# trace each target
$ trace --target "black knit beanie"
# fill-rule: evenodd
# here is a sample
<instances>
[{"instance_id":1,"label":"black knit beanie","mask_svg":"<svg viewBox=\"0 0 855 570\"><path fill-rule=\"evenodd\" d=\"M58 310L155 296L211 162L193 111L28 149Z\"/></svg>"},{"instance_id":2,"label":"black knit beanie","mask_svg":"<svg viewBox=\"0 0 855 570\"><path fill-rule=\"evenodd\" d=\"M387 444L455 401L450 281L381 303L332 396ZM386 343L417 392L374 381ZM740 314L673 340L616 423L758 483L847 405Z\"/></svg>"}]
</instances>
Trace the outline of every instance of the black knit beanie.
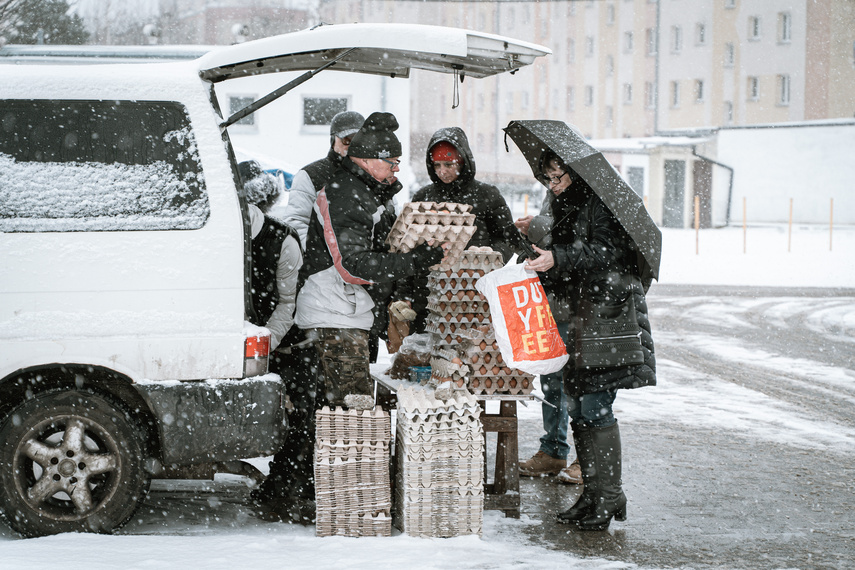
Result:
<instances>
[{"instance_id":1,"label":"black knit beanie","mask_svg":"<svg viewBox=\"0 0 855 570\"><path fill-rule=\"evenodd\" d=\"M393 132L398 129L399 125L394 115L390 113L375 112L368 117L361 128L354 136L348 149L348 156L360 158L383 158L400 157L402 153L402 145Z\"/></svg>"}]
</instances>

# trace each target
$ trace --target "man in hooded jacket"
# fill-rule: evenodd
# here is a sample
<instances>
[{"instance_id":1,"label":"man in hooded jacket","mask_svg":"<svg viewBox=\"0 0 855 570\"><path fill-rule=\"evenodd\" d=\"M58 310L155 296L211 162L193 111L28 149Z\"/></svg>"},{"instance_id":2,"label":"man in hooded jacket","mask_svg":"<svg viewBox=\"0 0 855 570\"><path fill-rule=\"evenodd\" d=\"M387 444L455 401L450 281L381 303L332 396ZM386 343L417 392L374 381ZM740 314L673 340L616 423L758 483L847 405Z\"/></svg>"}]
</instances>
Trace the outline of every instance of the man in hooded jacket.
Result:
<instances>
[{"instance_id":1,"label":"man in hooded jacket","mask_svg":"<svg viewBox=\"0 0 855 570\"><path fill-rule=\"evenodd\" d=\"M475 180L476 164L465 132L460 127L449 127L437 130L430 139L427 149L426 160L427 172L433 183L418 190L412 197L412 202L451 202L471 205L475 220L476 230L466 247L489 247L502 253L503 259L507 262L513 254L519 252L512 237L519 239L509 207L497 187ZM422 272L409 282L407 295L416 313L415 321L410 328L411 332L424 332L427 315L427 274Z\"/></svg>"}]
</instances>

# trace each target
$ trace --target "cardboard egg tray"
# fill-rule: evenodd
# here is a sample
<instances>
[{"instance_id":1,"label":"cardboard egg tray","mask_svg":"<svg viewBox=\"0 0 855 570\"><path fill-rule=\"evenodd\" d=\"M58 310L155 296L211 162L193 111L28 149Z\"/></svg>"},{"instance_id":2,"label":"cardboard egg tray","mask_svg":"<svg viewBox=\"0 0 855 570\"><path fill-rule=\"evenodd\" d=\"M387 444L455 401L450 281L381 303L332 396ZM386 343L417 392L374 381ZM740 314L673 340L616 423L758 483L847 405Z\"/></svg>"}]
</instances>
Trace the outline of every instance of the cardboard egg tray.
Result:
<instances>
[{"instance_id":1,"label":"cardboard egg tray","mask_svg":"<svg viewBox=\"0 0 855 570\"><path fill-rule=\"evenodd\" d=\"M441 295L438 293L432 293L428 298L428 302L427 307L430 312L437 315L481 315L489 318L489 305L487 301L483 301L477 298L472 300L458 300L452 295Z\"/></svg>"},{"instance_id":2,"label":"cardboard egg tray","mask_svg":"<svg viewBox=\"0 0 855 570\"><path fill-rule=\"evenodd\" d=\"M504 266L504 262L501 253L493 250L489 247L470 247L462 253L455 263L451 264L445 269L453 272L464 271L480 271L489 272Z\"/></svg>"},{"instance_id":3,"label":"cardboard egg tray","mask_svg":"<svg viewBox=\"0 0 855 570\"><path fill-rule=\"evenodd\" d=\"M314 457L316 512L316 536L391 536L391 499L389 465L391 438L391 419L389 414L380 409L370 410L351 410L325 407L316 412L316 439Z\"/></svg>"},{"instance_id":4,"label":"cardboard egg tray","mask_svg":"<svg viewBox=\"0 0 855 570\"><path fill-rule=\"evenodd\" d=\"M439 267L448 268L461 256L467 244L476 230L474 214L469 213L470 205L450 203L418 202L406 203L385 240L392 252L409 252L418 245L432 240L438 243L451 242L451 247Z\"/></svg>"},{"instance_id":5,"label":"cardboard egg tray","mask_svg":"<svg viewBox=\"0 0 855 570\"><path fill-rule=\"evenodd\" d=\"M398 406L396 428L396 481L395 504L393 511L395 525L410 536L433 537L449 537L473 534L480 536L483 522L483 466L484 442L483 427L480 420L481 409L476 399L467 392L456 392L447 400L438 400L430 389L404 388L398 391Z\"/></svg>"},{"instance_id":6,"label":"cardboard egg tray","mask_svg":"<svg viewBox=\"0 0 855 570\"><path fill-rule=\"evenodd\" d=\"M470 371L469 367L463 363L455 363L449 359L438 357L431 359L431 377L430 381L437 385L446 382L452 382L456 388L462 388L466 386L466 379Z\"/></svg>"}]
</instances>

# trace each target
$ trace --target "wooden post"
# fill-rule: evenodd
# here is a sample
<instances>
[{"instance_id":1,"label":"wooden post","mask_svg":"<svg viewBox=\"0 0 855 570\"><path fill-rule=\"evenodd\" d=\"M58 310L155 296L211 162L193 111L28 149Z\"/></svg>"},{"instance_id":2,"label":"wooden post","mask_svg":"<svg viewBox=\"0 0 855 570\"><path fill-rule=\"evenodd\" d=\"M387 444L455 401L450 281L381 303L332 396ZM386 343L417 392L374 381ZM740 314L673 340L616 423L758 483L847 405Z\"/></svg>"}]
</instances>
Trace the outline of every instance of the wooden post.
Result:
<instances>
[{"instance_id":1,"label":"wooden post","mask_svg":"<svg viewBox=\"0 0 855 570\"><path fill-rule=\"evenodd\" d=\"M743 197L743 254L747 253L747 201L746 197Z\"/></svg>"},{"instance_id":2,"label":"wooden post","mask_svg":"<svg viewBox=\"0 0 855 570\"><path fill-rule=\"evenodd\" d=\"M833 226L833 197L830 200L830 215L829 238L829 251L832 251Z\"/></svg>"},{"instance_id":3,"label":"wooden post","mask_svg":"<svg viewBox=\"0 0 855 570\"><path fill-rule=\"evenodd\" d=\"M699 224L700 226L699 217L699 196L696 195L694 198L694 225L696 233L696 255L700 254L699 253Z\"/></svg>"},{"instance_id":4,"label":"wooden post","mask_svg":"<svg viewBox=\"0 0 855 570\"><path fill-rule=\"evenodd\" d=\"M789 211L788 234L788 252L791 252L791 242L792 230L793 208L793 200L794 199L790 198L789 205Z\"/></svg>"}]
</instances>

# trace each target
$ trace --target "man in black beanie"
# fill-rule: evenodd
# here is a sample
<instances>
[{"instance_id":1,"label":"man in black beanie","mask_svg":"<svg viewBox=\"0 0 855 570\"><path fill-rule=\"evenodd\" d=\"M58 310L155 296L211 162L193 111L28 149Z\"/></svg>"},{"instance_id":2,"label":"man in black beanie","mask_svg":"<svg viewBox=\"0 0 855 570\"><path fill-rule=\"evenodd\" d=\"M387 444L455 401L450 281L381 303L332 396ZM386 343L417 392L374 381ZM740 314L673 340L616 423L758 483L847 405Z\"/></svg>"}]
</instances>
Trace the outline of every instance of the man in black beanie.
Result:
<instances>
[{"instance_id":1,"label":"man in black beanie","mask_svg":"<svg viewBox=\"0 0 855 570\"><path fill-rule=\"evenodd\" d=\"M372 113L351 141L347 155L318 196L308 229L305 262L301 270L301 280L306 280L298 296L295 323L317 342L319 386L324 386L326 399L330 405L341 406L347 394L373 394L373 384L369 371L369 336L386 338L388 321L387 307L393 295L396 281L413 275L422 268L438 263L444 256L445 246L422 244L409 253L391 253L384 242L397 216L392 199L403 188L397 178L402 147L394 131L398 130L398 122L391 113Z\"/></svg>"}]
</instances>

